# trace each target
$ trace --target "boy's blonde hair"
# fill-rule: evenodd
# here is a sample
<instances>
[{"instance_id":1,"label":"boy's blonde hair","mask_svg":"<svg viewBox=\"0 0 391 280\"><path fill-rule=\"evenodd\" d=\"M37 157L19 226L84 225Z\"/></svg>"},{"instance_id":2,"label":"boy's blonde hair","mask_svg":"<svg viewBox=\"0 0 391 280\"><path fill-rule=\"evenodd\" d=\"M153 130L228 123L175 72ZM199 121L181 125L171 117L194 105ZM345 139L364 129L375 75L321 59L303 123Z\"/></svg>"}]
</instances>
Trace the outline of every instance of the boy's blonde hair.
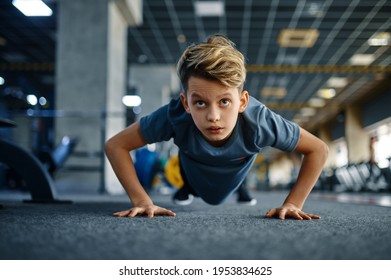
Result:
<instances>
[{"instance_id":1,"label":"boy's blonde hair","mask_svg":"<svg viewBox=\"0 0 391 280\"><path fill-rule=\"evenodd\" d=\"M187 92L188 86L188 81L191 76L204 78L210 80L215 80L228 87L235 87L242 91L246 77L246 73L244 56L236 49L235 44L223 35L213 35L208 38L206 43L193 44L186 49L177 63L177 72L182 84L184 91Z\"/></svg>"}]
</instances>

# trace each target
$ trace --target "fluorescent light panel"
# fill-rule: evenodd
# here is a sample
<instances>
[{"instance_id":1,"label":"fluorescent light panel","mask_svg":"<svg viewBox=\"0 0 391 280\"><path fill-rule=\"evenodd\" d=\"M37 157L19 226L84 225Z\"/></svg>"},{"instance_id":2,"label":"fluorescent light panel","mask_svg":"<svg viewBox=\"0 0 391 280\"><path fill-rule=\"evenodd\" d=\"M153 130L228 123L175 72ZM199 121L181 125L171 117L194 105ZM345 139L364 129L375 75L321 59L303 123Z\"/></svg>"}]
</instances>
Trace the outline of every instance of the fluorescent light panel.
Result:
<instances>
[{"instance_id":1,"label":"fluorescent light panel","mask_svg":"<svg viewBox=\"0 0 391 280\"><path fill-rule=\"evenodd\" d=\"M280 99L285 97L286 95L286 88L282 87L264 87L261 92L261 96L265 98L269 97L273 97L278 98Z\"/></svg>"},{"instance_id":2,"label":"fluorescent light panel","mask_svg":"<svg viewBox=\"0 0 391 280\"><path fill-rule=\"evenodd\" d=\"M375 59L375 56L372 54L354 54L350 59L350 64L353 65L358 65L367 66L371 64Z\"/></svg>"},{"instance_id":3,"label":"fluorescent light panel","mask_svg":"<svg viewBox=\"0 0 391 280\"><path fill-rule=\"evenodd\" d=\"M333 98L336 94L336 93L335 89L331 88L325 88L318 90L318 96L325 99L329 99Z\"/></svg>"},{"instance_id":4,"label":"fluorescent light panel","mask_svg":"<svg viewBox=\"0 0 391 280\"><path fill-rule=\"evenodd\" d=\"M300 114L304 117L310 117L315 115L316 114L316 110L314 108L306 107L304 109L303 107L300 111Z\"/></svg>"},{"instance_id":5,"label":"fluorescent light panel","mask_svg":"<svg viewBox=\"0 0 391 280\"><path fill-rule=\"evenodd\" d=\"M344 77L331 77L327 82L327 86L333 88L344 88L348 83L348 79Z\"/></svg>"},{"instance_id":6,"label":"fluorescent light panel","mask_svg":"<svg viewBox=\"0 0 391 280\"><path fill-rule=\"evenodd\" d=\"M140 96L136 95L125 95L124 97L123 95L122 102L123 104L128 107L136 107L141 105L142 101Z\"/></svg>"},{"instance_id":7,"label":"fluorescent light panel","mask_svg":"<svg viewBox=\"0 0 391 280\"><path fill-rule=\"evenodd\" d=\"M308 101L308 105L312 107L320 108L325 106L326 102L324 99L314 97L312 98Z\"/></svg>"},{"instance_id":8,"label":"fluorescent light panel","mask_svg":"<svg viewBox=\"0 0 391 280\"><path fill-rule=\"evenodd\" d=\"M369 39L368 40L368 44L371 46L386 46L391 44L391 34L388 32L381 32L375 34Z\"/></svg>"},{"instance_id":9,"label":"fluorescent light panel","mask_svg":"<svg viewBox=\"0 0 391 280\"><path fill-rule=\"evenodd\" d=\"M194 7L196 16L203 17L210 17L215 16L219 17L224 15L225 11L224 3L221 1L198 1L194 3Z\"/></svg>"},{"instance_id":10,"label":"fluorescent light panel","mask_svg":"<svg viewBox=\"0 0 391 280\"><path fill-rule=\"evenodd\" d=\"M52 11L43 1L39 0L13 0L12 3L15 7L21 11L25 16L50 16L52 15Z\"/></svg>"},{"instance_id":11,"label":"fluorescent light panel","mask_svg":"<svg viewBox=\"0 0 391 280\"><path fill-rule=\"evenodd\" d=\"M315 43L316 42L319 35L319 31L316 29L282 29L279 34L278 41L279 45L282 47L293 47L312 48Z\"/></svg>"}]
</instances>

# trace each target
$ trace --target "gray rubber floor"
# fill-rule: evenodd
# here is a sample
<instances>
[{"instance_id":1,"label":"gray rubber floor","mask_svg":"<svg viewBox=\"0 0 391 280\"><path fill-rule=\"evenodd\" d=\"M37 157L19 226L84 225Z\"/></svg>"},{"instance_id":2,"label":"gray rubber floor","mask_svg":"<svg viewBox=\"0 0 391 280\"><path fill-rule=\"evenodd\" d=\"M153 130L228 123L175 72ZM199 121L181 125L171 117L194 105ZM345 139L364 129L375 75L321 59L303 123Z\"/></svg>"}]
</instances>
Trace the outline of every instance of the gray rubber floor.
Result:
<instances>
[{"instance_id":1,"label":"gray rubber floor","mask_svg":"<svg viewBox=\"0 0 391 280\"><path fill-rule=\"evenodd\" d=\"M126 209L130 206L126 197L74 197L74 203L53 205L25 204L16 200L11 201L0 197L0 203L4 205L0 212L0 259L170 259L298 259L318 260L333 259L391 259L391 208L371 205L342 203L319 199L314 195L307 200L305 211L323 216L320 220L303 221L270 219L262 218L268 209L280 205L287 194L280 192L255 192L258 203L255 207L238 205L233 198L218 206L210 206L198 199L190 206L177 206L171 203L171 196L153 195L155 203L177 212L177 217L157 217L150 219L143 217L131 218L117 218L110 216L113 212Z\"/></svg>"}]
</instances>

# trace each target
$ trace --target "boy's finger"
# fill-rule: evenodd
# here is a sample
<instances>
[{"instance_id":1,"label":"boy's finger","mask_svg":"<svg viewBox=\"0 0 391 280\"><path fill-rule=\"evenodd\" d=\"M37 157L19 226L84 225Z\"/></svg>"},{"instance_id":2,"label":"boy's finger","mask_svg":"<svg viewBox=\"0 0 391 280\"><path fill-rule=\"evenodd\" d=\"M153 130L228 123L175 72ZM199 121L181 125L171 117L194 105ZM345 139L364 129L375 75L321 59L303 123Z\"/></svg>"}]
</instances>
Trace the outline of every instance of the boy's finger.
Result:
<instances>
[{"instance_id":1,"label":"boy's finger","mask_svg":"<svg viewBox=\"0 0 391 280\"><path fill-rule=\"evenodd\" d=\"M300 219L311 220L311 217L307 214L303 212L299 212L298 215L302 218Z\"/></svg>"},{"instance_id":2,"label":"boy's finger","mask_svg":"<svg viewBox=\"0 0 391 280\"><path fill-rule=\"evenodd\" d=\"M116 212L111 215L118 217L123 217L128 215L129 214L129 210L125 210L125 211Z\"/></svg>"},{"instance_id":3,"label":"boy's finger","mask_svg":"<svg viewBox=\"0 0 391 280\"><path fill-rule=\"evenodd\" d=\"M279 219L284 220L286 215L287 210L285 209L281 209L279 215Z\"/></svg>"},{"instance_id":4,"label":"boy's finger","mask_svg":"<svg viewBox=\"0 0 391 280\"><path fill-rule=\"evenodd\" d=\"M166 213L170 216L176 216L176 212L175 214L174 212L170 210L166 210L169 211Z\"/></svg>"},{"instance_id":5,"label":"boy's finger","mask_svg":"<svg viewBox=\"0 0 391 280\"><path fill-rule=\"evenodd\" d=\"M146 213L148 218L153 218L154 217L154 213L153 209L149 209L149 211L148 209Z\"/></svg>"},{"instance_id":6,"label":"boy's finger","mask_svg":"<svg viewBox=\"0 0 391 280\"><path fill-rule=\"evenodd\" d=\"M141 209L139 207L131 209L127 216L130 217L135 217L137 215L141 212Z\"/></svg>"},{"instance_id":7,"label":"boy's finger","mask_svg":"<svg viewBox=\"0 0 391 280\"><path fill-rule=\"evenodd\" d=\"M155 214L158 215L162 215L175 216L176 214L170 210L167 209L162 207L159 207Z\"/></svg>"},{"instance_id":8,"label":"boy's finger","mask_svg":"<svg viewBox=\"0 0 391 280\"><path fill-rule=\"evenodd\" d=\"M173 211L165 209L163 209L162 213L163 215L172 216L176 216L176 215Z\"/></svg>"},{"instance_id":9,"label":"boy's finger","mask_svg":"<svg viewBox=\"0 0 391 280\"><path fill-rule=\"evenodd\" d=\"M276 213L276 209L274 208L272 209L271 209L267 212L265 216L266 218L270 218L274 216Z\"/></svg>"},{"instance_id":10,"label":"boy's finger","mask_svg":"<svg viewBox=\"0 0 391 280\"><path fill-rule=\"evenodd\" d=\"M321 217L317 215L311 214L307 214L313 219L320 219Z\"/></svg>"}]
</instances>

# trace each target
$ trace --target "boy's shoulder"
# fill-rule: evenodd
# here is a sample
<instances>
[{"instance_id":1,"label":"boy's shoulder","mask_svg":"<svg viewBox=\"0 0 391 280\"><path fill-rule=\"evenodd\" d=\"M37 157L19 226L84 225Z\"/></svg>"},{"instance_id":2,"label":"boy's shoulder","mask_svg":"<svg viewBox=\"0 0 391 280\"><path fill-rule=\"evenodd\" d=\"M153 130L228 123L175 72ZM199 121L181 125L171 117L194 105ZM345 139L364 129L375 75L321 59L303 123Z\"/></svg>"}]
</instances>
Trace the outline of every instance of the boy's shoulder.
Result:
<instances>
[{"instance_id":1,"label":"boy's shoulder","mask_svg":"<svg viewBox=\"0 0 391 280\"><path fill-rule=\"evenodd\" d=\"M253 96L249 96L249 100L247 108L252 110L259 111L265 109L266 107L263 103L254 97Z\"/></svg>"},{"instance_id":2,"label":"boy's shoulder","mask_svg":"<svg viewBox=\"0 0 391 280\"><path fill-rule=\"evenodd\" d=\"M259 125L258 120L259 122L259 117L260 115L264 115L269 113L269 111L265 105L261 102L255 98L251 96L249 96L249 101L247 106L245 110L242 114L245 120L255 125Z\"/></svg>"}]
</instances>

